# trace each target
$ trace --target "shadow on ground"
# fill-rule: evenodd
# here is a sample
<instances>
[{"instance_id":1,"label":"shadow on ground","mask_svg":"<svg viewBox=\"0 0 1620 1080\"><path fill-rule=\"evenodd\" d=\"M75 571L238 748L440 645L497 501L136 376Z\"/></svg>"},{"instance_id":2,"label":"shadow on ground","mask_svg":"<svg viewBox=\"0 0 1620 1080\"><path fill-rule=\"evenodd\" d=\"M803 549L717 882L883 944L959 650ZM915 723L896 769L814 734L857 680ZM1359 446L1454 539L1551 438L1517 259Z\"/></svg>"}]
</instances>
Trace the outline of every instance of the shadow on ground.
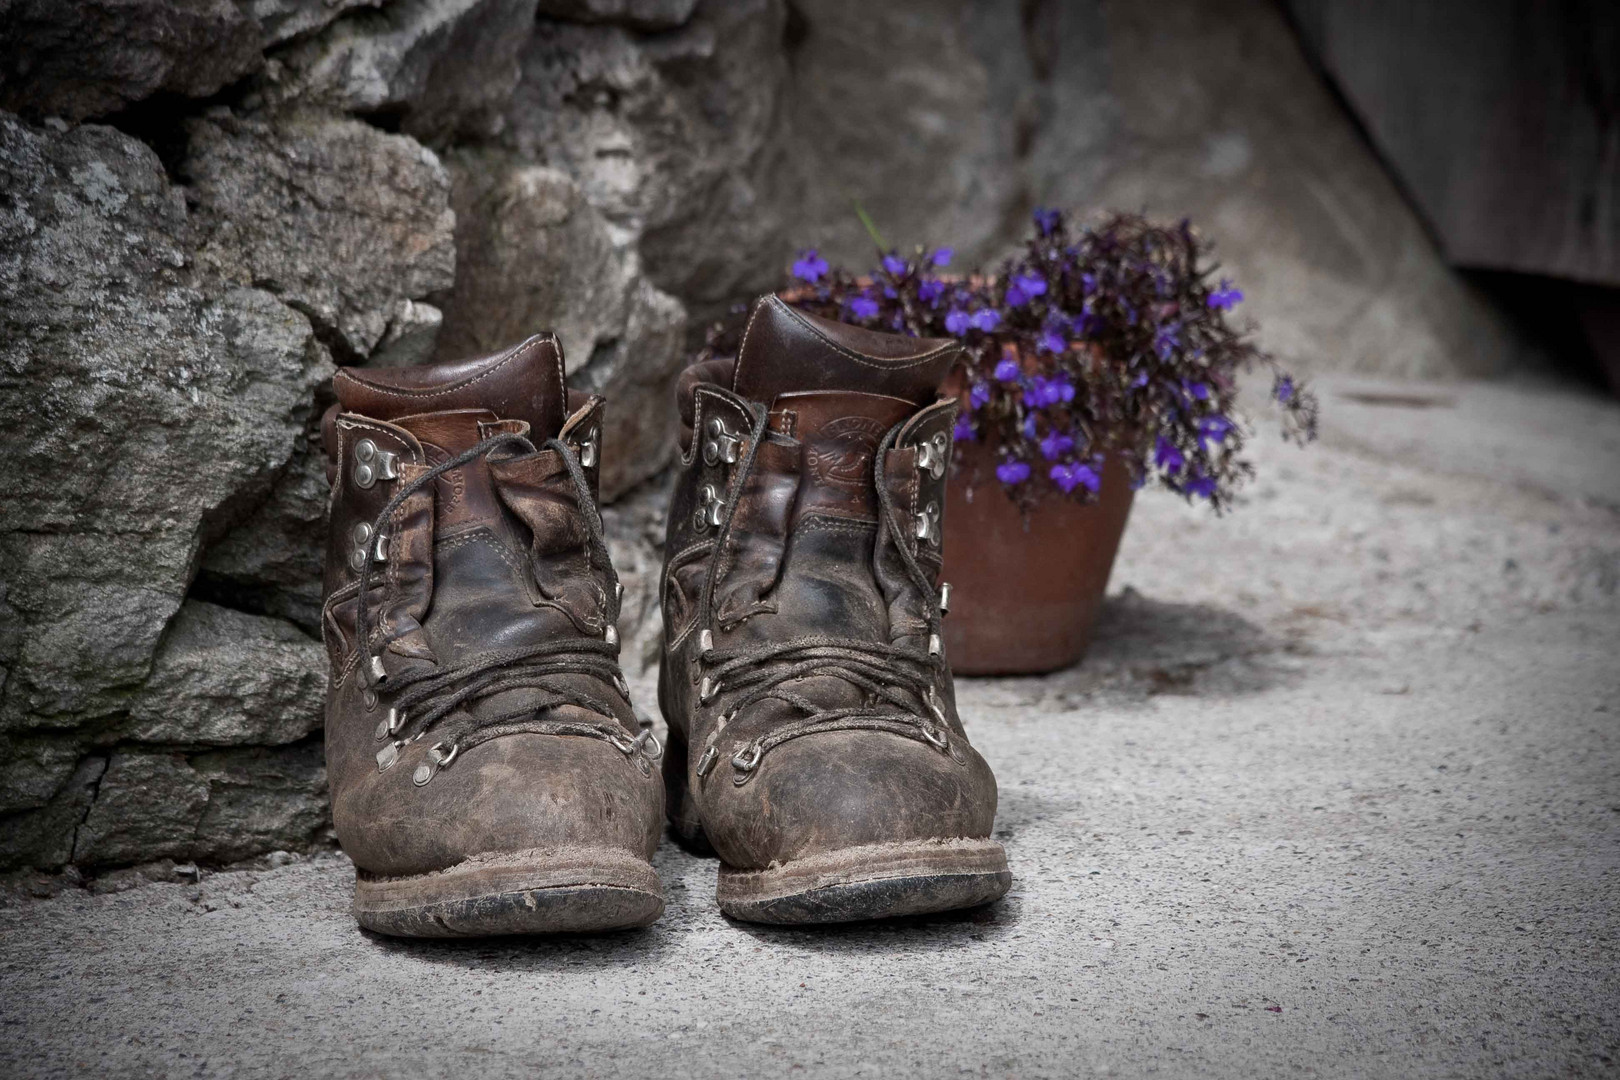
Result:
<instances>
[{"instance_id":1,"label":"shadow on ground","mask_svg":"<svg viewBox=\"0 0 1620 1080\"><path fill-rule=\"evenodd\" d=\"M1210 605L1182 604L1153 600L1129 587L1106 599L1088 655L1076 666L1038 678L959 679L962 688L983 691L993 687L1014 696L1019 704L1065 708L1098 696L1144 699L1155 694L1236 695L1259 693L1289 679L1295 666L1285 654L1297 648L1233 612Z\"/></svg>"}]
</instances>

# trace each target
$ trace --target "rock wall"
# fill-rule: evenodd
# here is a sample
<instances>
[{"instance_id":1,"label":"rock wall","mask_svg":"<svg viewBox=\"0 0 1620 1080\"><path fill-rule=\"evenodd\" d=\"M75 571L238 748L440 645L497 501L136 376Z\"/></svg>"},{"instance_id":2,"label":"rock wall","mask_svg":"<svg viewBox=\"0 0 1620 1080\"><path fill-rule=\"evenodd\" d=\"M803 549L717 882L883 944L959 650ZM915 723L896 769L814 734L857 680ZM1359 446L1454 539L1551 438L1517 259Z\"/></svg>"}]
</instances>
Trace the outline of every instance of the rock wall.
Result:
<instances>
[{"instance_id":1,"label":"rock wall","mask_svg":"<svg viewBox=\"0 0 1620 1080\"><path fill-rule=\"evenodd\" d=\"M775 283L795 247L814 245L850 263L872 257L853 207L860 202L893 244L955 243L963 266L1004 252L1037 204L1113 205L1194 216L1218 241L1275 348L1305 364L1430 374L1492 370L1508 360L1497 320L1450 274L1265 0L1193 0L1171 5L974 0L305 0L13 0L0 6L0 444L8 464L0 528L0 866L99 869L157 859L225 861L322 842L326 826L320 736L319 555L327 491L314 433L334 364L399 364L496 348L543 327L560 331L573 383L611 398L603 484L611 498L658 474L673 444L668 385L700 323ZM644 629L656 619L655 495L641 489L614 539ZM648 635L623 627L640 663Z\"/></svg>"}]
</instances>

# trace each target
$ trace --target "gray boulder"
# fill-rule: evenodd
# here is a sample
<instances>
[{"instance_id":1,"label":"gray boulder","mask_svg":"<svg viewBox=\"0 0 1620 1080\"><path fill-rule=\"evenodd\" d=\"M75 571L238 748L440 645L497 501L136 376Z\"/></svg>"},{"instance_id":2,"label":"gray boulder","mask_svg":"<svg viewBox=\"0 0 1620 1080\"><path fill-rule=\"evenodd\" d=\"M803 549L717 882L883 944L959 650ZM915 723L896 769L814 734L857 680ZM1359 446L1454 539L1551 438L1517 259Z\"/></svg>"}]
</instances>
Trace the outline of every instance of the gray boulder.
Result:
<instances>
[{"instance_id":1,"label":"gray boulder","mask_svg":"<svg viewBox=\"0 0 1620 1080\"><path fill-rule=\"evenodd\" d=\"M304 317L261 290L239 287L201 272L187 255L196 245L183 201L149 148L110 128L87 126L56 135L0 113L0 398L20 403L0 436L9 471L6 500L0 500L0 551L9 629L0 639L8 675L0 702L0 739L21 754L0 785L0 804L17 813L51 807L63 791L74 806L80 754L107 734L152 670L153 656L190 583L203 537L221 528L237 505L263 499L287 465L311 412L313 388L331 374L331 364Z\"/></svg>"},{"instance_id":2,"label":"gray boulder","mask_svg":"<svg viewBox=\"0 0 1620 1080\"><path fill-rule=\"evenodd\" d=\"M781 46L786 16L781 0L739 0L733 3L703 5L679 31L648 37L614 26L591 26L540 20L522 53L522 78L509 104L503 142L525 161L552 166L576 179L588 203L629 237L638 238L646 273L658 287L708 312L771 284L783 264L783 222L801 211L789 192L782 138L781 91L789 67Z\"/></svg>"},{"instance_id":3,"label":"gray boulder","mask_svg":"<svg viewBox=\"0 0 1620 1080\"><path fill-rule=\"evenodd\" d=\"M498 134L507 102L518 81L517 59L535 18L536 0L395 0L379 11L359 13L338 21L317 36L278 52L273 70L272 99L313 103L344 111L387 118L402 131L435 145Z\"/></svg>"},{"instance_id":4,"label":"gray boulder","mask_svg":"<svg viewBox=\"0 0 1620 1080\"><path fill-rule=\"evenodd\" d=\"M183 167L201 236L198 259L228 280L261 285L307 316L350 361L367 355L385 336L396 303L448 287L454 276L455 256L448 179L436 156L410 138L387 134L359 121L305 113L266 117L238 117L222 110L188 124L189 146Z\"/></svg>"},{"instance_id":5,"label":"gray boulder","mask_svg":"<svg viewBox=\"0 0 1620 1080\"><path fill-rule=\"evenodd\" d=\"M81 127L56 138L0 115L0 394L25 404L0 434L9 469L8 498L0 502L0 546L7 569L7 600L24 631L14 638L0 726L25 727L116 711L148 672L157 640L186 590L202 533L228 501L268 486L289 460L310 408L310 390L332 370L306 319L264 292L199 277L185 254L192 241L183 201L147 147L109 128Z\"/></svg>"},{"instance_id":6,"label":"gray boulder","mask_svg":"<svg viewBox=\"0 0 1620 1080\"><path fill-rule=\"evenodd\" d=\"M151 674L132 698L122 736L133 741L199 746L276 745L300 741L321 726L326 682L326 657L321 643L284 620L250 614L189 599L175 616L155 656Z\"/></svg>"},{"instance_id":7,"label":"gray boulder","mask_svg":"<svg viewBox=\"0 0 1620 1080\"><path fill-rule=\"evenodd\" d=\"M26 114L78 120L112 113L161 91L192 97L206 97L262 66L260 26L234 0L13 0L0 6L0 108Z\"/></svg>"},{"instance_id":8,"label":"gray boulder","mask_svg":"<svg viewBox=\"0 0 1620 1080\"><path fill-rule=\"evenodd\" d=\"M320 30L346 12L356 9L381 7L385 0L238 0L259 25L265 46L270 47Z\"/></svg>"},{"instance_id":9,"label":"gray boulder","mask_svg":"<svg viewBox=\"0 0 1620 1080\"><path fill-rule=\"evenodd\" d=\"M968 0L920 0L874 4L861 0L801 0L796 4L803 25L785 89L792 183L776 196L792 200L793 226L783 238L786 248L814 246L832 260L862 271L876 264L876 245L855 214L857 203L867 211L888 245L909 250L917 244L952 244L964 265L998 252L1023 224L1028 195L1021 156L1035 118L1020 110L1020 95L1034 90L1017 4L979 4ZM778 274L787 261L779 247Z\"/></svg>"},{"instance_id":10,"label":"gray boulder","mask_svg":"<svg viewBox=\"0 0 1620 1080\"><path fill-rule=\"evenodd\" d=\"M219 751L190 755L174 752L118 751L111 756L99 781L97 793L73 841L72 862L83 867L96 868L167 858L227 862L271 850L308 849L326 830L326 790L323 754L318 740L286 748Z\"/></svg>"}]
</instances>

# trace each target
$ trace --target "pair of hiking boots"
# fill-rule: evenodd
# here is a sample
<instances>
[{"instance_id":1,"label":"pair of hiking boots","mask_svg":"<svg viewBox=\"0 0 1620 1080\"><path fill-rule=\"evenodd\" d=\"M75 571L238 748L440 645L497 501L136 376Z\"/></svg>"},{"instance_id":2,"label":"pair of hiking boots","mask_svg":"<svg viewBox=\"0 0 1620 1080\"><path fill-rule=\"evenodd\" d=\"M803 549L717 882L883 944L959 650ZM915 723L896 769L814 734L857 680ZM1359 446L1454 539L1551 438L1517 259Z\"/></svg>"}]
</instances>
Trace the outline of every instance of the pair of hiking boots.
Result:
<instances>
[{"instance_id":1,"label":"pair of hiking boots","mask_svg":"<svg viewBox=\"0 0 1620 1080\"><path fill-rule=\"evenodd\" d=\"M566 391L561 346L547 334L490 357L411 368L340 370L323 432L333 490L322 621L332 670L325 732L336 834L357 868L355 911L361 926L391 935L440 936L604 930L649 925L665 906L652 858L666 818L684 845L719 855L718 902L728 916L763 923L836 922L957 909L998 899L1011 884L1003 848L991 839L997 784L962 732L940 633L949 587L940 583L941 508L956 402L938 392L958 353L954 342L882 334L815 318L769 296L755 304L737 357L688 367L677 384L683 437L662 572L663 645L658 700L669 729L665 747L633 707L618 661L619 587L597 510L603 400Z\"/></svg>"}]
</instances>

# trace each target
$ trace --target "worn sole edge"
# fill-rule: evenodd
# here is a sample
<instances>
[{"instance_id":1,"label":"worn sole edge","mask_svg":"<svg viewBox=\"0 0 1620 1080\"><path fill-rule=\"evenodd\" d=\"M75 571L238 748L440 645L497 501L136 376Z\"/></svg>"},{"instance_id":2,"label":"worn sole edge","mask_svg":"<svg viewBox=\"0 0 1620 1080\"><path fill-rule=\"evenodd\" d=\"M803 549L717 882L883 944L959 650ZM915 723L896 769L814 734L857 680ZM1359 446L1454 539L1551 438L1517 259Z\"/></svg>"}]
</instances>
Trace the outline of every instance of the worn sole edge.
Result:
<instances>
[{"instance_id":1,"label":"worn sole edge","mask_svg":"<svg viewBox=\"0 0 1620 1080\"><path fill-rule=\"evenodd\" d=\"M361 927L391 936L429 938L591 932L642 927L655 922L665 907L658 874L648 862L620 849L574 848L557 851L530 851L477 856L444 870L418 875L384 877L357 869L353 911Z\"/></svg>"},{"instance_id":2,"label":"worn sole edge","mask_svg":"<svg viewBox=\"0 0 1620 1080\"><path fill-rule=\"evenodd\" d=\"M1006 894L1012 881L1003 846L992 840L953 839L862 846L810 856L763 869L743 870L722 864L718 874L717 899L724 914L743 921L783 925L850 922L939 912L984 905Z\"/></svg>"}]
</instances>

